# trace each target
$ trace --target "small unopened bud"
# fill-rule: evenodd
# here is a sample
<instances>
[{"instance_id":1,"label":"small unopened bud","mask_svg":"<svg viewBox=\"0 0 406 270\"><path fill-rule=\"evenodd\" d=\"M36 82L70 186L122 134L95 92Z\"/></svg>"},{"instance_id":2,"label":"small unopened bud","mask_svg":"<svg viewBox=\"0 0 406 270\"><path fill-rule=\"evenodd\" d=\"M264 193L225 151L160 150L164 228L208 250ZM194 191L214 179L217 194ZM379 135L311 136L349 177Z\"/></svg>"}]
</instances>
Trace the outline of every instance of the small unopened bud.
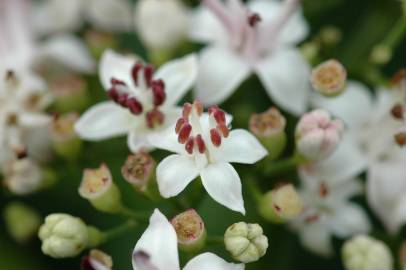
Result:
<instances>
[{"instance_id":1,"label":"small unopened bud","mask_svg":"<svg viewBox=\"0 0 406 270\"><path fill-rule=\"evenodd\" d=\"M248 224L243 222L239 222L232 225L226 230L224 237L225 246L226 248L236 260L246 263L253 262L264 256L268 247L268 241L267 237L263 234L263 230L261 226L257 224Z\"/></svg>"},{"instance_id":2,"label":"small unopened bud","mask_svg":"<svg viewBox=\"0 0 406 270\"><path fill-rule=\"evenodd\" d=\"M19 243L23 244L32 239L36 235L39 228L41 224L41 218L37 212L33 209L19 202L14 202L7 205L4 210L4 218L7 229L12 238Z\"/></svg>"},{"instance_id":3,"label":"small unopened bud","mask_svg":"<svg viewBox=\"0 0 406 270\"><path fill-rule=\"evenodd\" d=\"M111 33L101 31L94 29L89 29L85 34L85 40L87 44L90 51L95 58L100 58L103 53L106 49L115 49L117 46L117 40L113 34Z\"/></svg>"},{"instance_id":4,"label":"small unopened bud","mask_svg":"<svg viewBox=\"0 0 406 270\"><path fill-rule=\"evenodd\" d=\"M342 93L345 89L347 77L347 72L344 66L338 61L333 59L322 63L313 69L311 77L311 82L314 89L321 94L327 96L336 96Z\"/></svg>"},{"instance_id":5,"label":"small unopened bud","mask_svg":"<svg viewBox=\"0 0 406 270\"><path fill-rule=\"evenodd\" d=\"M265 194L262 199L259 206L259 211L262 216L267 220L271 222L280 223L285 222L294 218L298 216L302 212L303 208L303 203L300 197L295 188L292 184L285 184L270 191Z\"/></svg>"},{"instance_id":6,"label":"small unopened bud","mask_svg":"<svg viewBox=\"0 0 406 270\"><path fill-rule=\"evenodd\" d=\"M296 128L296 142L298 151L306 158L312 160L318 160L326 158L333 153L341 141L344 129L344 125L342 121L338 119L331 119L330 113L321 109L317 109L302 116Z\"/></svg>"},{"instance_id":7,"label":"small unopened bud","mask_svg":"<svg viewBox=\"0 0 406 270\"><path fill-rule=\"evenodd\" d=\"M317 42L311 41L305 43L300 46L301 53L305 58L308 62L312 63L316 61L318 57L320 50L321 45Z\"/></svg>"},{"instance_id":8,"label":"small unopened bud","mask_svg":"<svg viewBox=\"0 0 406 270\"><path fill-rule=\"evenodd\" d=\"M107 165L103 164L97 169L85 169L83 175L82 181L79 189L79 193L83 198L88 199L93 206L97 209L104 212L111 213L116 213L120 211L123 207L121 199L121 194L119 190L113 181L111 173Z\"/></svg>"},{"instance_id":9,"label":"small unopened bud","mask_svg":"<svg viewBox=\"0 0 406 270\"><path fill-rule=\"evenodd\" d=\"M363 235L358 235L349 240L347 240L343 246L342 251L342 259L346 270L393 270L393 259L390 251L388 247L384 243L369 236Z\"/></svg>"},{"instance_id":10,"label":"small unopened bud","mask_svg":"<svg viewBox=\"0 0 406 270\"><path fill-rule=\"evenodd\" d=\"M65 112L76 111L80 110L86 107L88 103L87 85L85 80L78 75L73 74L56 75L51 78L50 84L50 88L52 92L55 99L54 101L54 105L57 110L61 112Z\"/></svg>"},{"instance_id":11,"label":"small unopened bud","mask_svg":"<svg viewBox=\"0 0 406 270\"><path fill-rule=\"evenodd\" d=\"M82 142L74 130L74 125L79 118L79 114L73 112L62 115L56 115L53 120L51 128L51 133L53 144L54 149L56 153L65 158L69 160L73 160L77 157L81 150Z\"/></svg>"},{"instance_id":12,"label":"small unopened bud","mask_svg":"<svg viewBox=\"0 0 406 270\"><path fill-rule=\"evenodd\" d=\"M269 159L275 159L282 153L285 148L286 144L286 132L285 134L286 121L285 117L281 114L277 108L273 107L262 113L258 114L252 114L250 118L249 125L250 131L256 135L261 142L267 149L269 153Z\"/></svg>"},{"instance_id":13,"label":"small unopened bud","mask_svg":"<svg viewBox=\"0 0 406 270\"><path fill-rule=\"evenodd\" d=\"M54 258L60 258L73 257L79 254L87 247L97 244L102 240L100 232L93 227L89 227L79 218L66 214L51 214L45 218L45 223L39 228L39 237L42 241L42 252Z\"/></svg>"},{"instance_id":14,"label":"small unopened bud","mask_svg":"<svg viewBox=\"0 0 406 270\"><path fill-rule=\"evenodd\" d=\"M111 257L107 254L99 250L95 249L94 249L90 251L89 255L82 258L81 265L81 270L103 270L112 269L113 265L113 261Z\"/></svg>"},{"instance_id":15,"label":"small unopened bud","mask_svg":"<svg viewBox=\"0 0 406 270\"><path fill-rule=\"evenodd\" d=\"M5 184L10 191L11 192L17 195L25 195L30 194L37 191L43 187L44 180L42 170L35 162L28 158L23 158L21 159L13 160L6 164L4 171L4 180Z\"/></svg>"},{"instance_id":16,"label":"small unopened bud","mask_svg":"<svg viewBox=\"0 0 406 270\"><path fill-rule=\"evenodd\" d=\"M406 132L399 132L401 133L397 133L394 137L395 140L398 145L402 147L406 145Z\"/></svg>"},{"instance_id":17,"label":"small unopened bud","mask_svg":"<svg viewBox=\"0 0 406 270\"><path fill-rule=\"evenodd\" d=\"M391 48L385 45L377 45L372 49L372 53L371 54L370 59L372 63L380 65L384 65L388 63L392 58L393 53Z\"/></svg>"},{"instance_id":18,"label":"small unopened bud","mask_svg":"<svg viewBox=\"0 0 406 270\"><path fill-rule=\"evenodd\" d=\"M202 219L194 209L190 209L180 214L179 214L172 219L171 222L176 231L178 240L179 248L187 252L197 252L203 248L206 240L206 231L204 223Z\"/></svg>"},{"instance_id":19,"label":"small unopened bud","mask_svg":"<svg viewBox=\"0 0 406 270\"><path fill-rule=\"evenodd\" d=\"M336 44L340 42L342 38L342 33L340 29L334 26L326 26L325 28L324 26L320 32L320 38L323 43L329 46L335 45Z\"/></svg>"}]
</instances>

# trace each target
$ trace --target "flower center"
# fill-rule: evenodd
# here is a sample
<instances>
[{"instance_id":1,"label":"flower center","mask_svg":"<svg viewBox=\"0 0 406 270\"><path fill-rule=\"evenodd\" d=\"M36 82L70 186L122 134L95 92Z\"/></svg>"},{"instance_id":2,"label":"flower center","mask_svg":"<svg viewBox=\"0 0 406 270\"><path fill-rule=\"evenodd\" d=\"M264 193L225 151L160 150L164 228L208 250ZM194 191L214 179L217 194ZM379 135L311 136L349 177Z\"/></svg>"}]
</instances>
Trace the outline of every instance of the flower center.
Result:
<instances>
[{"instance_id":1,"label":"flower center","mask_svg":"<svg viewBox=\"0 0 406 270\"><path fill-rule=\"evenodd\" d=\"M183 107L182 117L177 120L175 130L178 135L178 142L185 145L185 149L189 154L193 154L196 151L201 154L208 154L207 141L208 141L215 147L220 147L223 138L227 138L229 134L229 130L226 124L226 119L224 111L215 106L208 108L209 116L209 130L203 130L202 125L203 106L199 101L195 101L193 104L185 103ZM209 136L205 136L208 132Z\"/></svg>"},{"instance_id":2,"label":"flower center","mask_svg":"<svg viewBox=\"0 0 406 270\"><path fill-rule=\"evenodd\" d=\"M151 65L145 65L140 62L136 62L131 71L132 78L135 86L140 90L136 95L131 92L129 86L124 82L115 78L111 79L112 87L107 91L108 95L114 102L127 109L133 114L138 116L140 115L144 116L146 125L149 129L153 129L164 123L164 115L160 109L161 105L165 102L166 96L164 82L160 79L153 79L154 70Z\"/></svg>"}]
</instances>

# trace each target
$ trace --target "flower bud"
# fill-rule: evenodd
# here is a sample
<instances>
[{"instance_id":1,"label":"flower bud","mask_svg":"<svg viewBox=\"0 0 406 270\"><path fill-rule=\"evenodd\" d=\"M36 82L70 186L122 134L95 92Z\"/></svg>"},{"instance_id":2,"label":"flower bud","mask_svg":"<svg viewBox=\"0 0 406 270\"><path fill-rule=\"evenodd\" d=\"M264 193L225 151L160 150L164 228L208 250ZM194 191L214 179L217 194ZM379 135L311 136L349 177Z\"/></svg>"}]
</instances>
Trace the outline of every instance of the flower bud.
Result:
<instances>
[{"instance_id":1,"label":"flower bud","mask_svg":"<svg viewBox=\"0 0 406 270\"><path fill-rule=\"evenodd\" d=\"M69 160L73 160L77 157L81 150L82 142L77 135L74 130L74 126L75 122L79 119L79 115L73 112L62 115L56 115L53 120L51 128L51 133L55 152Z\"/></svg>"},{"instance_id":2,"label":"flower bud","mask_svg":"<svg viewBox=\"0 0 406 270\"><path fill-rule=\"evenodd\" d=\"M331 119L330 113L322 109L318 109L311 112L304 114L297 125L296 130L296 142L298 151L306 158L312 160L318 160L326 158L332 154L341 141L344 128L344 125L342 121L338 119Z\"/></svg>"},{"instance_id":3,"label":"flower bud","mask_svg":"<svg viewBox=\"0 0 406 270\"><path fill-rule=\"evenodd\" d=\"M346 270L393 270L393 259L390 251L388 247L384 243L369 236L363 235L358 235L349 240L344 243L342 250L342 259Z\"/></svg>"},{"instance_id":4,"label":"flower bud","mask_svg":"<svg viewBox=\"0 0 406 270\"><path fill-rule=\"evenodd\" d=\"M392 59L393 53L391 48L386 45L376 45L372 50L372 52L370 58L371 62L375 64L381 65L385 65L386 64Z\"/></svg>"},{"instance_id":5,"label":"flower bud","mask_svg":"<svg viewBox=\"0 0 406 270\"><path fill-rule=\"evenodd\" d=\"M135 13L136 23L136 27L141 40L149 49L156 50L169 50L174 48L184 39L187 29L187 11L181 1L177 0L140 0L137 4Z\"/></svg>"},{"instance_id":6,"label":"flower bud","mask_svg":"<svg viewBox=\"0 0 406 270\"><path fill-rule=\"evenodd\" d=\"M224 238L225 246L226 248L236 260L246 263L257 261L260 257L264 256L268 247L268 241L267 237L263 233L263 229L257 224L248 224L243 222L239 222L232 225L226 230Z\"/></svg>"},{"instance_id":7,"label":"flower bud","mask_svg":"<svg viewBox=\"0 0 406 270\"><path fill-rule=\"evenodd\" d=\"M4 180L5 184L12 193L18 195L25 195L30 194L37 191L42 188L43 184L43 176L41 168L33 161L28 158L23 158L21 159L13 160L7 163L4 170Z\"/></svg>"},{"instance_id":8,"label":"flower bud","mask_svg":"<svg viewBox=\"0 0 406 270\"><path fill-rule=\"evenodd\" d=\"M121 199L121 194L117 186L113 182L111 173L107 165L103 164L97 169L85 169L83 175L82 181L79 188L79 193L83 198L88 199L93 206L97 209L104 212L111 213L116 213L120 211L123 207Z\"/></svg>"},{"instance_id":9,"label":"flower bud","mask_svg":"<svg viewBox=\"0 0 406 270\"><path fill-rule=\"evenodd\" d=\"M335 45L341 41L342 37L342 33L339 28L332 26L325 26L320 32L320 38L323 43L329 46Z\"/></svg>"},{"instance_id":10,"label":"flower bud","mask_svg":"<svg viewBox=\"0 0 406 270\"><path fill-rule=\"evenodd\" d=\"M82 258L81 265L81 270L103 270L112 269L113 265L113 261L111 257L107 254L99 250L95 249L94 249L90 251L89 255Z\"/></svg>"},{"instance_id":11,"label":"flower bud","mask_svg":"<svg viewBox=\"0 0 406 270\"><path fill-rule=\"evenodd\" d=\"M4 218L7 229L9 233L17 242L21 244L25 243L33 238L36 234L41 224L41 218L38 213L34 210L23 204L19 202L14 202L7 205L4 210Z\"/></svg>"},{"instance_id":12,"label":"flower bud","mask_svg":"<svg viewBox=\"0 0 406 270\"><path fill-rule=\"evenodd\" d=\"M345 68L339 61L335 60L329 60L322 63L316 67L312 70L311 81L313 88L318 92L323 95L328 96L336 96L342 93L345 89L346 82L347 76L347 72Z\"/></svg>"},{"instance_id":13,"label":"flower bud","mask_svg":"<svg viewBox=\"0 0 406 270\"><path fill-rule=\"evenodd\" d=\"M300 197L295 188L292 184L285 184L270 191L265 194L262 199L259 205L259 211L262 216L267 220L271 222L280 223L290 220L298 216L302 212L303 208L303 203Z\"/></svg>"},{"instance_id":14,"label":"flower bud","mask_svg":"<svg viewBox=\"0 0 406 270\"><path fill-rule=\"evenodd\" d=\"M101 241L101 233L96 229L92 227L89 227L80 219L67 214L52 214L46 217L45 222L40 228L39 233L39 237L42 241L42 252L54 258L60 258L73 257L77 255L87 247L95 245Z\"/></svg>"},{"instance_id":15,"label":"flower bud","mask_svg":"<svg viewBox=\"0 0 406 270\"><path fill-rule=\"evenodd\" d=\"M72 74L54 75L51 79L50 84L50 88L52 92L55 99L54 104L55 107L58 111L63 112L77 111L82 109L86 107L88 103L87 85L85 80L78 75Z\"/></svg>"},{"instance_id":16,"label":"flower bud","mask_svg":"<svg viewBox=\"0 0 406 270\"><path fill-rule=\"evenodd\" d=\"M85 34L85 40L91 53L95 58L99 59L105 50L111 48L109 49L114 49L118 46L115 36L111 33L109 33L94 29L89 29Z\"/></svg>"},{"instance_id":17,"label":"flower bud","mask_svg":"<svg viewBox=\"0 0 406 270\"><path fill-rule=\"evenodd\" d=\"M285 134L286 121L285 117L281 114L277 108L273 107L264 112L260 114L252 114L249 123L250 131L256 135L263 145L267 148L269 155L269 159L275 159L282 153L285 148L286 144L286 132Z\"/></svg>"},{"instance_id":18,"label":"flower bud","mask_svg":"<svg viewBox=\"0 0 406 270\"><path fill-rule=\"evenodd\" d=\"M187 252L196 252L202 249L205 243L206 239L206 232L204 223L202 219L194 209L190 209L178 215L171 220L171 223L175 229L177 236L178 240L179 248Z\"/></svg>"}]
</instances>

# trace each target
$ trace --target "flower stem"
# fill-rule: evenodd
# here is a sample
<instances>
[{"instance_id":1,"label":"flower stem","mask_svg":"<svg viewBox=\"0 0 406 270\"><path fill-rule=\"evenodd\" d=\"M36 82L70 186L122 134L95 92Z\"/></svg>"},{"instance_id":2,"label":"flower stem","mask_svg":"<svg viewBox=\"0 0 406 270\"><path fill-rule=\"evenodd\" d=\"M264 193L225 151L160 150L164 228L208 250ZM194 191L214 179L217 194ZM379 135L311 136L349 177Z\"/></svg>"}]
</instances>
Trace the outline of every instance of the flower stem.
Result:
<instances>
[{"instance_id":1,"label":"flower stem","mask_svg":"<svg viewBox=\"0 0 406 270\"><path fill-rule=\"evenodd\" d=\"M116 227L103 232L104 238L104 242L109 241L127 232L136 227L137 223L133 220L130 220Z\"/></svg>"},{"instance_id":2,"label":"flower stem","mask_svg":"<svg viewBox=\"0 0 406 270\"><path fill-rule=\"evenodd\" d=\"M222 236L208 236L207 239L207 243L210 244L216 245L220 245L224 244L224 237Z\"/></svg>"},{"instance_id":3,"label":"flower stem","mask_svg":"<svg viewBox=\"0 0 406 270\"><path fill-rule=\"evenodd\" d=\"M398 46L406 32L406 15L402 15L402 17L398 20L396 24L389 33L383 42L382 45L389 47L389 48L394 49Z\"/></svg>"},{"instance_id":4,"label":"flower stem","mask_svg":"<svg viewBox=\"0 0 406 270\"><path fill-rule=\"evenodd\" d=\"M281 160L270 165L265 167L264 174L264 175L268 177L276 175L281 173L287 171L294 169L299 165L305 163L306 161L303 157L296 153L293 156L283 160Z\"/></svg>"},{"instance_id":5,"label":"flower stem","mask_svg":"<svg viewBox=\"0 0 406 270\"><path fill-rule=\"evenodd\" d=\"M119 213L132 219L134 219L141 222L148 222L149 213L142 213L136 212L129 208L125 206L122 206Z\"/></svg>"},{"instance_id":6,"label":"flower stem","mask_svg":"<svg viewBox=\"0 0 406 270\"><path fill-rule=\"evenodd\" d=\"M249 176L245 182L246 186L247 184L248 189L250 192L253 198L257 203L262 199L263 195L263 194L260 188L257 183L255 178Z\"/></svg>"}]
</instances>

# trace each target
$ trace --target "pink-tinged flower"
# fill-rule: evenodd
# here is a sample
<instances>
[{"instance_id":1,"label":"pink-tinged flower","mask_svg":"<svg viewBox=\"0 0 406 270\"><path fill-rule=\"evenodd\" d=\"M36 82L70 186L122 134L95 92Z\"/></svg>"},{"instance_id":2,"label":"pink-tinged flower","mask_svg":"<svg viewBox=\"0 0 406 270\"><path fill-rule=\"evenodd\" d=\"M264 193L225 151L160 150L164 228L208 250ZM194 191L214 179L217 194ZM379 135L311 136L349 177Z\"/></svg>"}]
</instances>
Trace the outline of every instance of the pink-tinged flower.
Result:
<instances>
[{"instance_id":1,"label":"pink-tinged flower","mask_svg":"<svg viewBox=\"0 0 406 270\"><path fill-rule=\"evenodd\" d=\"M130 57L123 56L109 50L102 55L99 72L102 84L111 100L97 104L84 113L75 126L76 132L84 139L97 141L128 134L128 146L134 152L144 149L149 149L153 146L149 142L148 137L159 134L168 127L175 123L181 109L175 106L190 87L194 84L197 72L197 58L192 54L180 59L171 61L155 72L152 66ZM163 140L164 136L158 139Z\"/></svg>"},{"instance_id":2,"label":"pink-tinged flower","mask_svg":"<svg viewBox=\"0 0 406 270\"><path fill-rule=\"evenodd\" d=\"M138 241L134 249L132 262L134 270L180 270L177 245L178 245L176 232L173 226L161 212L157 209L156 209L150 219L150 222L148 227ZM226 262L223 259L212 253L203 253L190 260L183 269L188 270L244 270L244 264L235 264Z\"/></svg>"},{"instance_id":3,"label":"pink-tinged flower","mask_svg":"<svg viewBox=\"0 0 406 270\"><path fill-rule=\"evenodd\" d=\"M199 176L202 180L203 185L212 198L221 204L235 211L245 213L240 180L239 175L230 163L235 163L253 164L267 155L267 151L252 134L245 130L239 129L230 131L228 127L231 121L225 113L217 107L209 107L209 113L204 113L202 104L196 100L193 104L185 103L181 117L172 130L168 129L164 141L158 137L152 138L151 144L159 148L177 153L164 159L157 167L157 180L161 196L168 198L178 195L190 182Z\"/></svg>"},{"instance_id":4,"label":"pink-tinged flower","mask_svg":"<svg viewBox=\"0 0 406 270\"><path fill-rule=\"evenodd\" d=\"M296 127L296 143L299 152L307 158L311 160L319 160L324 159L332 154L339 144L341 140L344 127L344 125L342 121L338 119L332 119L330 113L322 109L318 109L303 115Z\"/></svg>"},{"instance_id":5,"label":"pink-tinged flower","mask_svg":"<svg viewBox=\"0 0 406 270\"><path fill-rule=\"evenodd\" d=\"M225 100L237 89L239 85L253 73L258 75L270 97L282 108L294 114L302 114L306 109L308 100L310 67L300 53L294 46L306 37L308 31L308 27L299 10L299 0L285 0L284 2L263 0L251 1L246 5L241 0L203 0L203 7L199 8L192 19L189 32L192 39L201 42L209 43L210 45L202 51L196 90L197 97L206 105L211 105L219 103Z\"/></svg>"},{"instance_id":6,"label":"pink-tinged flower","mask_svg":"<svg viewBox=\"0 0 406 270\"><path fill-rule=\"evenodd\" d=\"M304 209L301 215L290 223L293 229L298 232L302 243L306 248L318 254L325 256L333 255L332 236L344 238L359 234L368 232L371 226L366 213L359 205L348 200L355 195L362 193L363 187L359 180L351 178L343 178L335 173L341 168L336 167L321 177L320 168L316 166L306 166L299 169L301 181L301 187L299 191L304 204Z\"/></svg>"}]
</instances>

